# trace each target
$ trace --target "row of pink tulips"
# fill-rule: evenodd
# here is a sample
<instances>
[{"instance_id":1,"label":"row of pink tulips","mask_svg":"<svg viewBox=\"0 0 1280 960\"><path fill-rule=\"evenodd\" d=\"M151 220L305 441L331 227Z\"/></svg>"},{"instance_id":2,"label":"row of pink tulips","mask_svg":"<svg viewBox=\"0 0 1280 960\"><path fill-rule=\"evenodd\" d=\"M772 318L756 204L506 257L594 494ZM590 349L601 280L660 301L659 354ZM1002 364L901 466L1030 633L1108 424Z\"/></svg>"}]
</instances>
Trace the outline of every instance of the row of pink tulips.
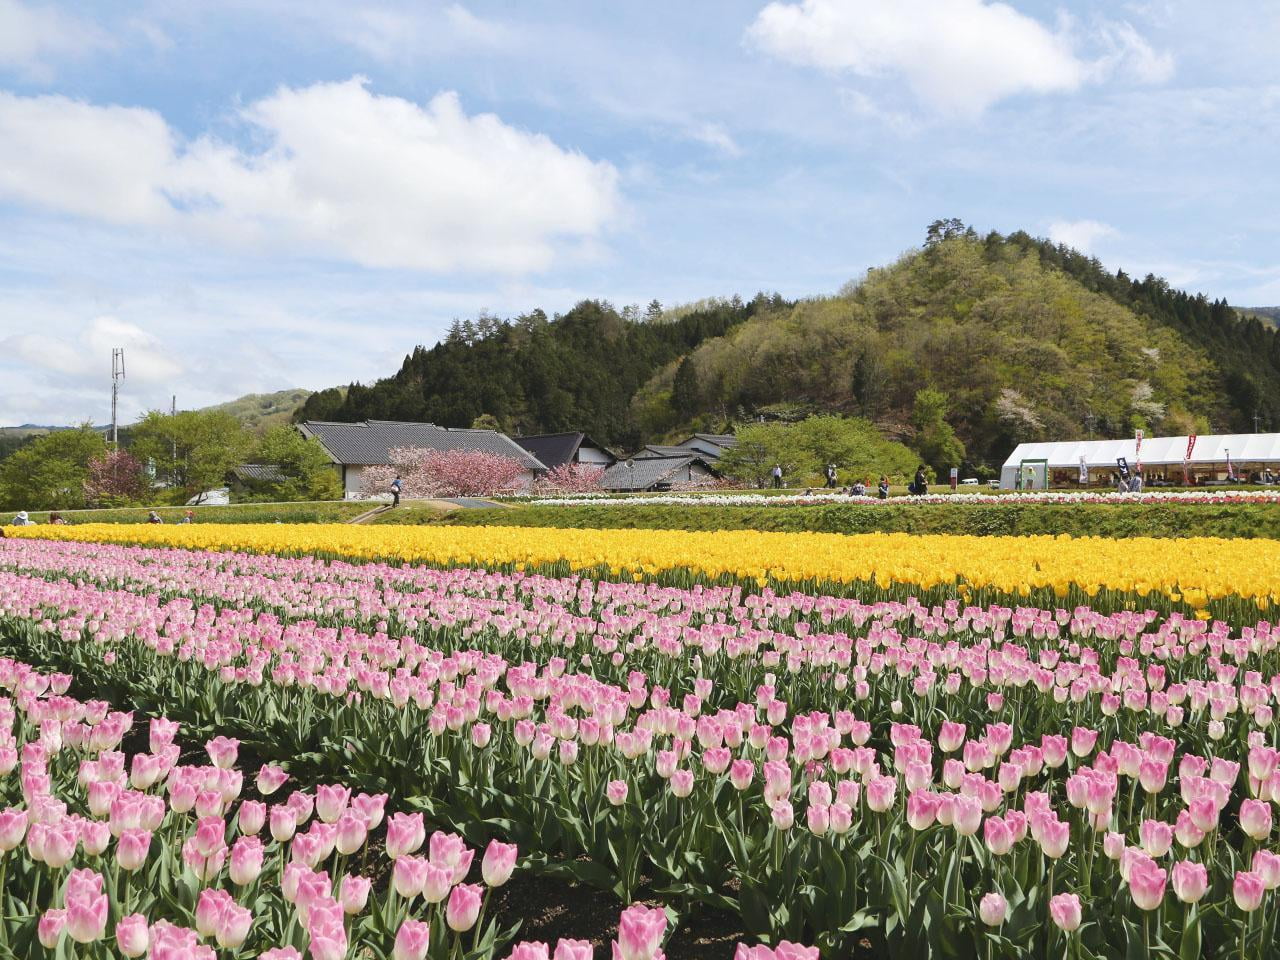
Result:
<instances>
[{"instance_id":1,"label":"row of pink tulips","mask_svg":"<svg viewBox=\"0 0 1280 960\"><path fill-rule=\"evenodd\" d=\"M519 811L521 789L560 800L560 811L606 811L606 839L621 840L653 823L662 840L706 861L724 851L745 912L754 890L766 904L838 864L861 866L848 894L826 897L844 927L864 913L879 923L896 910L903 929L920 903L943 928L956 908L990 930L975 941L1016 955L1028 915L1055 920L1077 946L1146 925L1165 943L1200 937L1202 924L1220 941L1261 943L1274 922L1266 893L1271 880L1270 815L1278 785L1272 711L1277 689L1275 636L1265 623L1233 635L1223 624L1137 614L858 603L840 598L694 591L447 571L389 571L372 583L338 565L332 579L303 560L258 575L261 597L221 598L202 607L178 595L182 558L163 551L126 551L111 577L91 587L82 561L29 555L4 586L9 615L60 639L64 656L133 664L169 677L176 700L215 674L245 712L274 698L311 725L328 723L393 754L422 746L424 768L460 771L510 797L501 812ZM284 582L292 574L323 595L323 611ZM1188 907L1202 870L1212 911ZM703 863L689 886L714 888L715 864ZM210 570L215 558L193 554L192 568ZM811 910L800 929L824 934ZM1123 902L1105 894L1119 884L1130 893ZM257 559L224 557L228 568ZM410 717L423 716L424 742ZM208 599L195 582L181 589Z\"/></svg>"},{"instance_id":2,"label":"row of pink tulips","mask_svg":"<svg viewBox=\"0 0 1280 960\"><path fill-rule=\"evenodd\" d=\"M128 755L120 748L134 721L102 701L81 702L66 694L73 678L65 674L45 674L15 660L0 661L0 752L5 768L0 797L22 803L0 809L0 898L4 900L3 947L16 954L26 949L31 935L50 951L70 940L88 956L109 942L122 957L158 960L196 960L251 951L268 960L336 960L353 955L419 960L470 940L469 957L490 957L500 948L483 916L490 891L507 883L517 866L516 846L491 840L478 865L480 883L468 883L476 853L456 834L426 832L421 812L383 814L389 797L355 792L342 784L318 784L312 793L296 788L280 799L291 777L277 765L263 764L247 797L235 739L217 737L205 743L208 764L182 765L177 723L158 716L149 722L147 750ZM658 960L669 921L664 910L635 904L623 912L612 948L615 959ZM506 955L516 960L587 960L595 954L590 941L517 942ZM816 960L817 950L786 943L776 948L739 946L738 957ZM349 868L376 867L375 832L392 864L389 890L375 891L371 878Z\"/></svg>"}]
</instances>

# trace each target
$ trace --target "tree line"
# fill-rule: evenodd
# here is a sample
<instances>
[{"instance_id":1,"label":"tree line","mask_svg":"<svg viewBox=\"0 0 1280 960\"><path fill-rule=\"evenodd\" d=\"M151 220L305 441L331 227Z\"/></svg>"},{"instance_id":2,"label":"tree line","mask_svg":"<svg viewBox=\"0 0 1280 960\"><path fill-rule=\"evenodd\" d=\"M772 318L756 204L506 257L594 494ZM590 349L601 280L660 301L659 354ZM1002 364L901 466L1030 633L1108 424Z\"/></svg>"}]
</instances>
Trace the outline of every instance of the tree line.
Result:
<instances>
[{"instance_id":1,"label":"tree line","mask_svg":"<svg viewBox=\"0 0 1280 960\"><path fill-rule=\"evenodd\" d=\"M153 411L121 431L120 450L111 449L101 430L87 424L32 438L0 462L0 510L60 510L137 505L184 504L210 490L230 485L233 500L255 502L341 499L342 492L338 477L318 440L305 438L291 425L281 425L257 434L229 413L209 409L171 414ZM264 477L235 477L236 468L246 463L270 464L274 468Z\"/></svg>"}]
</instances>

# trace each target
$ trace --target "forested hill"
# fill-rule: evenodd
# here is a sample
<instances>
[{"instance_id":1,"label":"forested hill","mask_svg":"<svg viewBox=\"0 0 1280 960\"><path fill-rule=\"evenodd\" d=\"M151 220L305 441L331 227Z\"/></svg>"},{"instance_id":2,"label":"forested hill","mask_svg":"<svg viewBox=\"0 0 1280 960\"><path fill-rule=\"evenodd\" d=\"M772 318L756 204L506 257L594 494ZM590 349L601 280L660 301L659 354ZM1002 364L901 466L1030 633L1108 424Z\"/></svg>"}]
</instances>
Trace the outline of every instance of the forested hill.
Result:
<instances>
[{"instance_id":1,"label":"forested hill","mask_svg":"<svg viewBox=\"0 0 1280 960\"><path fill-rule=\"evenodd\" d=\"M514 433L580 429L623 449L695 429L722 431L755 419L797 419L811 413L833 413L869 419L886 435L924 452L939 409L964 445L967 466L997 465L1019 441L1169 433L1242 431L1280 429L1280 337L1273 325L1219 302L1173 289L1158 277L1135 278L1105 270L1096 259L1023 233L979 236L956 221L938 221L924 245L833 295L788 303L777 297L710 301L679 311L617 312L606 303L589 300L552 319L538 311L506 322L488 318L456 324L442 344L414 350L396 375L371 385L323 391L307 399L299 418L424 420L450 426L470 426L478 419Z\"/></svg>"},{"instance_id":2,"label":"forested hill","mask_svg":"<svg viewBox=\"0 0 1280 960\"><path fill-rule=\"evenodd\" d=\"M940 390L946 397L946 417L966 447L966 463L994 465L1019 441L1130 436L1135 428L1162 433L1252 431L1255 412L1261 428L1280 428L1280 339L1271 325L1239 315L1225 303L1177 291L1155 276L1139 280L1105 270L1095 259L1022 233L981 237L953 222L936 224L928 244L831 297L811 299L760 317L701 347L645 385L634 404L642 424L656 430L718 425L725 411L790 417L832 411L869 418L888 435L913 445L921 418L915 401L927 389L932 410Z\"/></svg>"},{"instance_id":3,"label":"forested hill","mask_svg":"<svg viewBox=\"0 0 1280 960\"><path fill-rule=\"evenodd\" d=\"M603 301L584 301L563 315L550 318L539 309L510 321L487 317L455 323L444 340L432 348L416 347L395 375L369 386L351 384L344 395L336 388L312 394L297 414L298 419L357 421L367 418L432 422L444 426L469 427L479 419L513 433L530 434L583 429L599 442L631 449L645 441L631 415L631 401L638 388L662 369L709 339L719 337L757 314L791 307L781 297L760 295L751 300L713 300L668 313L655 302L642 314L629 309L620 313Z\"/></svg>"}]
</instances>

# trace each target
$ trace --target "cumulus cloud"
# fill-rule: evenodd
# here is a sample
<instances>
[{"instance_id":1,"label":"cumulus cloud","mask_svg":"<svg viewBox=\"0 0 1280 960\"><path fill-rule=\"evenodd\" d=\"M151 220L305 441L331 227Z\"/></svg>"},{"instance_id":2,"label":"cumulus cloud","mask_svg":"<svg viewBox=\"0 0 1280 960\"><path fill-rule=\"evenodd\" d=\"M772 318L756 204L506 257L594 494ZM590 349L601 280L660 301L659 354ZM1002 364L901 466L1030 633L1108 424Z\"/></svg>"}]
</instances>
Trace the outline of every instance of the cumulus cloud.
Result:
<instances>
[{"instance_id":1,"label":"cumulus cloud","mask_svg":"<svg viewBox=\"0 0 1280 960\"><path fill-rule=\"evenodd\" d=\"M253 150L210 134L186 141L154 110L92 105L59 96L22 97L0 92L0 196L34 206L113 223L184 229L228 244L340 259L372 267L521 273L546 268L565 247L592 243L620 211L617 171L611 165L560 147L545 136L515 128L492 114L467 115L455 93L441 93L423 105L399 97L373 95L363 77L281 90L240 110Z\"/></svg>"},{"instance_id":2,"label":"cumulus cloud","mask_svg":"<svg viewBox=\"0 0 1280 960\"><path fill-rule=\"evenodd\" d=\"M109 38L95 26L58 10L51 6L26 4L17 0L0 0L0 68L13 69L33 79L48 80L53 72L53 63L63 57L80 55L97 49L112 46Z\"/></svg>"},{"instance_id":3,"label":"cumulus cloud","mask_svg":"<svg viewBox=\"0 0 1280 960\"><path fill-rule=\"evenodd\" d=\"M55 336L43 332L29 331L0 339L0 348L10 360L17 359L24 365L74 380L100 375L102 379L109 380L111 350L116 347L126 348L127 378L148 384L164 383L182 372L182 365L168 353L158 339L140 327L112 316L100 316L92 319L71 336Z\"/></svg>"},{"instance_id":4,"label":"cumulus cloud","mask_svg":"<svg viewBox=\"0 0 1280 960\"><path fill-rule=\"evenodd\" d=\"M764 51L786 62L865 77L899 76L918 99L939 111L975 115L1001 100L1015 95L1071 92L1124 66L1145 82L1166 79L1173 63L1155 52L1131 27L1121 24L1109 28L1104 56L1094 62L1079 56L1066 25L1053 30L1005 3L969 0L775 0L762 9L748 31L748 40Z\"/></svg>"},{"instance_id":5,"label":"cumulus cloud","mask_svg":"<svg viewBox=\"0 0 1280 960\"><path fill-rule=\"evenodd\" d=\"M1086 219L1074 221L1054 221L1049 228L1049 236L1052 241L1085 253L1091 253L1096 242L1105 238L1116 235L1117 231L1111 225L1094 220Z\"/></svg>"}]
</instances>

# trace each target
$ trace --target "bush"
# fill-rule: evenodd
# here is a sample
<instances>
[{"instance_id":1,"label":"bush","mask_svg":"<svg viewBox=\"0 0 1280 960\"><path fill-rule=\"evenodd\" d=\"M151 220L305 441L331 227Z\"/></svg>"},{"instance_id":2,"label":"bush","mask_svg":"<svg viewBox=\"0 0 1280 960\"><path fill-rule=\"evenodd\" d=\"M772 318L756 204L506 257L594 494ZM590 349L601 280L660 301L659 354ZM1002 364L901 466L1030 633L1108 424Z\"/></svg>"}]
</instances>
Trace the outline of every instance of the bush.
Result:
<instances>
[{"instance_id":1,"label":"bush","mask_svg":"<svg viewBox=\"0 0 1280 960\"><path fill-rule=\"evenodd\" d=\"M243 504L227 506L165 507L154 508L166 524L181 522L188 508L192 513L192 523L341 523L371 508L368 503L340 502L315 502L290 504ZM69 524L94 523L138 524L146 522L151 508L108 509L61 511L61 517ZM40 525L48 522L48 512L30 512L30 518ZM13 518L7 515L3 520L6 524Z\"/></svg>"},{"instance_id":2,"label":"bush","mask_svg":"<svg viewBox=\"0 0 1280 960\"><path fill-rule=\"evenodd\" d=\"M405 518L407 522L433 522L460 525L524 526L536 527L722 530L749 529L784 532L960 534L985 536L1042 534L1120 538L1143 536L1174 538L1196 536L1280 539L1280 505L1118 504L1024 504L988 505L891 503L884 505L849 504L845 505L735 507L673 505L579 506L520 506L498 510L462 510L442 516Z\"/></svg>"}]
</instances>

